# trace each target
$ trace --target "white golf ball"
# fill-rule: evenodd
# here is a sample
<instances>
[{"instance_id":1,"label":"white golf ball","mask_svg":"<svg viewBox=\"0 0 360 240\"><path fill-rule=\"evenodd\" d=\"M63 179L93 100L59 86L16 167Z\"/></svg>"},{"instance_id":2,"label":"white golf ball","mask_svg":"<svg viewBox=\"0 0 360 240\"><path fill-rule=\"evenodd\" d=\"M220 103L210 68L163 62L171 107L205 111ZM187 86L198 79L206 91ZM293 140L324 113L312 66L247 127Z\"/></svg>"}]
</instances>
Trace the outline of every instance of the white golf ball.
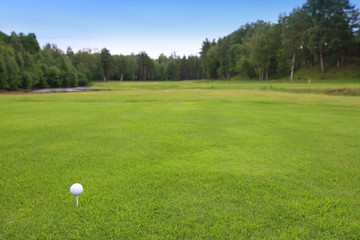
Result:
<instances>
[{"instance_id":1,"label":"white golf ball","mask_svg":"<svg viewBox=\"0 0 360 240\"><path fill-rule=\"evenodd\" d=\"M83 188L81 184L77 183L76 183L72 185L70 189L71 194L75 195L73 196L77 196L79 195L83 192Z\"/></svg>"}]
</instances>

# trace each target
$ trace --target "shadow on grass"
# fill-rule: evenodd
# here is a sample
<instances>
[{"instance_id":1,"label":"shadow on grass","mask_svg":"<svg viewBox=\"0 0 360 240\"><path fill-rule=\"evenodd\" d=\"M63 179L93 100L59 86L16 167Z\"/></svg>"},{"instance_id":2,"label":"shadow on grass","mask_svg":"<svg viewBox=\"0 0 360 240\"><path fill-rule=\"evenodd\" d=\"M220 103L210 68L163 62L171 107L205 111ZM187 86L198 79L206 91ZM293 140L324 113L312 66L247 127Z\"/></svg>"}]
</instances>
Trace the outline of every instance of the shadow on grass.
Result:
<instances>
[{"instance_id":1,"label":"shadow on grass","mask_svg":"<svg viewBox=\"0 0 360 240\"><path fill-rule=\"evenodd\" d=\"M344 96L360 96L360 87L328 87L326 88L274 88L274 90L278 91L294 93L308 93L323 94L327 95Z\"/></svg>"}]
</instances>

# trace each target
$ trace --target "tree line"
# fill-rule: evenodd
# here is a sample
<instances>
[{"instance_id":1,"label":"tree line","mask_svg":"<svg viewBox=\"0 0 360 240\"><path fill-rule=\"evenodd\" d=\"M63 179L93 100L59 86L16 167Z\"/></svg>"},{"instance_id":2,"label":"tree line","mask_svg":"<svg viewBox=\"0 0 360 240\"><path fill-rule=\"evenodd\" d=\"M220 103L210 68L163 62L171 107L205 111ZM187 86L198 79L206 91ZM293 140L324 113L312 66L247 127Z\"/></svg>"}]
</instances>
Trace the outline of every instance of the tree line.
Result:
<instances>
[{"instance_id":1,"label":"tree line","mask_svg":"<svg viewBox=\"0 0 360 240\"><path fill-rule=\"evenodd\" d=\"M104 48L99 52L94 52L90 49L79 50L75 54L70 47L64 52L53 44L47 44L41 49L34 33L25 34L12 32L9 36L0 31L0 89L10 90L55 87L73 87L87 85L90 81L107 80L139 80L143 81L152 80L174 80L197 79L203 78L200 58L197 56L179 57L175 53L168 57L162 54L155 60L150 58L147 53L143 51L138 54L124 55L111 55L108 49Z\"/></svg>"},{"instance_id":2,"label":"tree line","mask_svg":"<svg viewBox=\"0 0 360 240\"><path fill-rule=\"evenodd\" d=\"M13 32L9 36L4 33L0 32L0 89L10 90L52 87L72 87L86 85L91 81L104 80L130 80L134 81L161 80L212 79L229 79L237 75L243 78L265 80L282 77L289 75L289 80L293 79L294 72L301 67L313 66L317 64L322 72L326 71L325 67L331 65L342 67L348 59L360 57L359 10L347 0L308 0L305 4L289 13L280 15L277 23L271 23L260 21L246 24L227 36L211 41L207 39L203 41L199 55L178 57L175 53L168 57L162 54L156 59L150 58L146 52L128 55L112 55L108 49L104 48L100 51L94 52L90 49L85 49L74 52L70 47L64 52L53 44L47 44L41 49L35 35L31 33L27 35Z\"/></svg>"},{"instance_id":3,"label":"tree line","mask_svg":"<svg viewBox=\"0 0 360 240\"><path fill-rule=\"evenodd\" d=\"M40 49L39 44L36 38L35 34L31 33L27 35L13 33L9 36L1 32L0 33L0 89L9 90L16 90L19 88L26 89L52 87L74 87L88 84L88 80L85 75L71 64L61 50L54 45L47 44L43 49Z\"/></svg>"},{"instance_id":4,"label":"tree line","mask_svg":"<svg viewBox=\"0 0 360 240\"><path fill-rule=\"evenodd\" d=\"M108 49L104 48L99 52L94 52L90 49L86 49L80 50L75 54L69 46L66 53L66 57L76 69L85 75L90 81L103 80L105 81L110 80L130 80L134 81L138 80L142 81L153 80L175 80L198 79L202 79L201 59L197 56L184 56L182 57L178 56L174 53L169 57L162 54L156 59L150 58L147 53L143 51L137 54L123 55L112 55Z\"/></svg>"},{"instance_id":5,"label":"tree line","mask_svg":"<svg viewBox=\"0 0 360 240\"><path fill-rule=\"evenodd\" d=\"M312 66L319 63L320 72L325 72L325 65L337 65L339 68L344 65L348 58L360 58L359 10L347 0L309 0L300 8L295 8L291 13L280 15L278 23L273 24L262 21L247 24L230 34L220 39L211 41L207 39L203 42L200 54L202 62L202 69L207 78L215 78L228 79L235 75L239 75L244 78L266 80L270 77L276 78L288 75L292 81L294 72L297 68Z\"/></svg>"}]
</instances>

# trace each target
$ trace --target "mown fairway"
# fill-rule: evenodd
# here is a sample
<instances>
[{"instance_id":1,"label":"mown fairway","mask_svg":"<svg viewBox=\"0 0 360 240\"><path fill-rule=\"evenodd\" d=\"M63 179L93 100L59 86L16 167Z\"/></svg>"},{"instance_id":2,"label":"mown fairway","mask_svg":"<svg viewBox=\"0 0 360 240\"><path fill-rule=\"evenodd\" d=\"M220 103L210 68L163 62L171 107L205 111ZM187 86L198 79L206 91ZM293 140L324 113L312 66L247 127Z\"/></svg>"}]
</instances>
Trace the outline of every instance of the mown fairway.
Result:
<instances>
[{"instance_id":1,"label":"mown fairway","mask_svg":"<svg viewBox=\"0 0 360 240\"><path fill-rule=\"evenodd\" d=\"M360 96L334 96L270 90L268 84L266 92L260 84L194 83L190 82L166 83L150 83L116 83L98 84L95 88L114 89L109 91L57 94L0 95L0 239L236 239L360 239ZM79 207L75 207L75 198L69 192L70 185L80 182L85 188L79 199Z\"/></svg>"}]
</instances>

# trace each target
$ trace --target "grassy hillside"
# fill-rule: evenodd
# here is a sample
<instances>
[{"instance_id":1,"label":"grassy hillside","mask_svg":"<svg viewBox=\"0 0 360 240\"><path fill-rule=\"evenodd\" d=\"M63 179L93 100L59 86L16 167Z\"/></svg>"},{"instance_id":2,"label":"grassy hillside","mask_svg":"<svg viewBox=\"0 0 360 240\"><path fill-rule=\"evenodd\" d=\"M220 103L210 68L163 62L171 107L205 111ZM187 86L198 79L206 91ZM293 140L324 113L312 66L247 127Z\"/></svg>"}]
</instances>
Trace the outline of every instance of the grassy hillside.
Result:
<instances>
[{"instance_id":1,"label":"grassy hillside","mask_svg":"<svg viewBox=\"0 0 360 240\"><path fill-rule=\"evenodd\" d=\"M288 92L265 90L263 84L210 82L97 83L93 89L109 89L104 91L58 94L0 94L0 238L5 239L240 239L360 239L360 147L360 97ZM85 187L77 208L69 189L76 181ZM281 89L293 89L306 85L277 83L272 87ZM310 85L314 88L343 86L337 83ZM360 87L353 83L345 86Z\"/></svg>"},{"instance_id":2,"label":"grassy hillside","mask_svg":"<svg viewBox=\"0 0 360 240\"><path fill-rule=\"evenodd\" d=\"M311 67L303 67L295 71L293 79L293 82L308 82L309 79L312 82L319 82L323 83L334 82L344 83L355 82L360 82L360 60L354 59L347 61L344 67L337 68L337 66L329 65L325 65L325 72L323 73L321 72L320 65L315 65ZM290 76L269 76L272 77L269 81L276 82L289 82ZM238 75L234 77L233 76L232 80L239 81L259 81L256 79L249 79L242 75Z\"/></svg>"},{"instance_id":3,"label":"grassy hillside","mask_svg":"<svg viewBox=\"0 0 360 240\"><path fill-rule=\"evenodd\" d=\"M320 66L315 66L307 68L303 68L295 72L294 77L294 81L308 81L309 79L313 81L322 81L326 82L330 81L341 82L360 82L360 60L351 60L343 67L339 68L336 66L327 66L325 73L321 73Z\"/></svg>"}]
</instances>

